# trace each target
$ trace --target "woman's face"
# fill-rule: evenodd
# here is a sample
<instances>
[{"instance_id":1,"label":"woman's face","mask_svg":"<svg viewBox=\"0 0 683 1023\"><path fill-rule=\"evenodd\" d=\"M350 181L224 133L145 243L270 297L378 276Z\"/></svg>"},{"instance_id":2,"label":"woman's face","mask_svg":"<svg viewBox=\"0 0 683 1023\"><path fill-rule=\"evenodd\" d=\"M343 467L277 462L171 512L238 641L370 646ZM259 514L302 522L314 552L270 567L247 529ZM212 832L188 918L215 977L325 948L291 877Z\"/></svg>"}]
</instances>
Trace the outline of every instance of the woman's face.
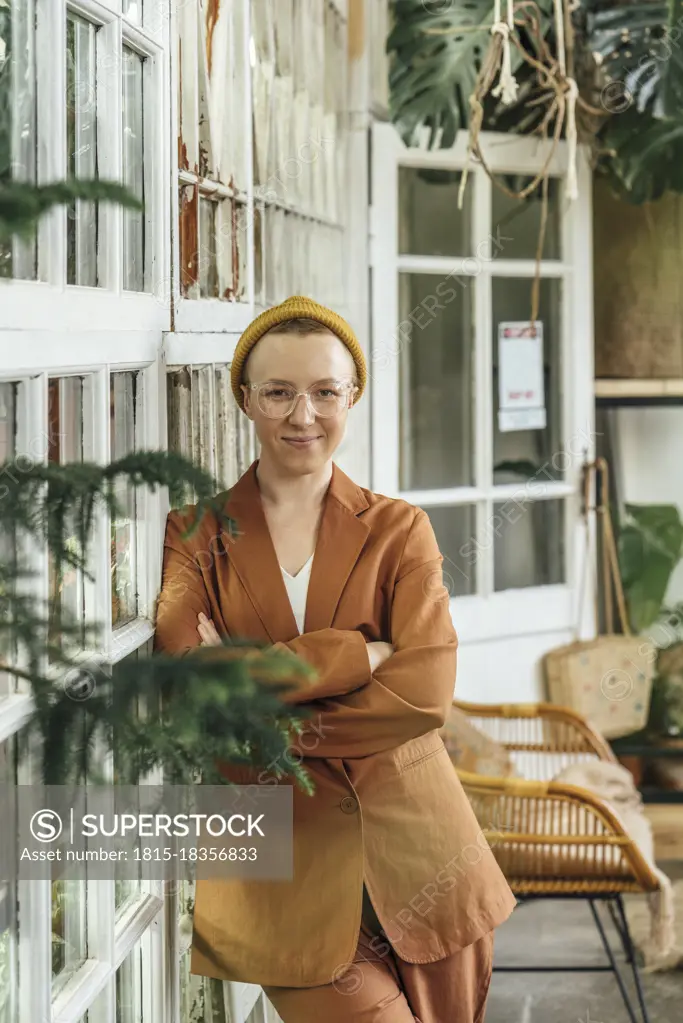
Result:
<instances>
[{"instance_id":1,"label":"woman's face","mask_svg":"<svg viewBox=\"0 0 683 1023\"><path fill-rule=\"evenodd\" d=\"M261 449L261 458L297 475L313 473L331 458L344 437L349 408L353 400L352 391L347 402L333 417L319 417L303 397L299 397L292 414L280 419L269 418L259 409L255 391L242 385L245 412L254 422ZM354 380L356 364L346 346L332 332L304 335L289 333L266 334L254 347L247 360L244 377L251 383L263 383L270 380L291 385L299 393L317 384L334 380Z\"/></svg>"}]
</instances>

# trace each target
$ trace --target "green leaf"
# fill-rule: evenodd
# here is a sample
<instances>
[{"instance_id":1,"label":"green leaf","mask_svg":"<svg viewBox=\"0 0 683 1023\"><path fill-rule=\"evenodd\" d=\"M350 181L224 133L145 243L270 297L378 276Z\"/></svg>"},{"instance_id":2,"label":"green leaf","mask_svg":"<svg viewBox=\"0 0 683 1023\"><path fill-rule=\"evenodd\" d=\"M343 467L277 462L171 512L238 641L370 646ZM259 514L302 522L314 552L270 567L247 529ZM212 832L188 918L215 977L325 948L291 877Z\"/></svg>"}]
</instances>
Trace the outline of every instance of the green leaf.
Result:
<instances>
[{"instance_id":1,"label":"green leaf","mask_svg":"<svg viewBox=\"0 0 683 1023\"><path fill-rule=\"evenodd\" d=\"M67 205L78 199L82 200L111 202L130 209L143 209L139 199L120 183L109 181L71 179L67 181L38 186L21 182L0 183L0 241L8 240L13 236L28 236L34 231L39 218L55 205Z\"/></svg>"},{"instance_id":2,"label":"green leaf","mask_svg":"<svg viewBox=\"0 0 683 1023\"><path fill-rule=\"evenodd\" d=\"M632 627L637 631L641 631L653 623L660 615L671 576L681 557L683 546L683 525L678 508L673 505L637 505L628 504L625 509L626 515L625 524L620 531L618 545L620 569Z\"/></svg>"},{"instance_id":3,"label":"green leaf","mask_svg":"<svg viewBox=\"0 0 683 1023\"><path fill-rule=\"evenodd\" d=\"M394 23L387 42L387 51L391 56L389 81L391 117L407 145L415 144L417 130L422 124L430 128L429 146L435 145L439 128L443 129L440 144L443 149L451 146L459 129L467 128L469 121L469 99L475 88L478 73L492 41L491 30L495 5L493 0L460 0L446 4L431 4L418 0L393 0L391 7ZM542 31L547 31L554 0L537 0L543 18ZM511 46L513 72L521 65L522 58L516 46Z\"/></svg>"},{"instance_id":4,"label":"green leaf","mask_svg":"<svg viewBox=\"0 0 683 1023\"><path fill-rule=\"evenodd\" d=\"M589 48L601 59L601 67L609 79L623 82L632 97L637 110L641 113L647 111L656 119L680 119L683 108L683 50L681 46L683 19L683 0L669 0L665 3L622 3L616 6L594 2L586 20Z\"/></svg>"}]
</instances>

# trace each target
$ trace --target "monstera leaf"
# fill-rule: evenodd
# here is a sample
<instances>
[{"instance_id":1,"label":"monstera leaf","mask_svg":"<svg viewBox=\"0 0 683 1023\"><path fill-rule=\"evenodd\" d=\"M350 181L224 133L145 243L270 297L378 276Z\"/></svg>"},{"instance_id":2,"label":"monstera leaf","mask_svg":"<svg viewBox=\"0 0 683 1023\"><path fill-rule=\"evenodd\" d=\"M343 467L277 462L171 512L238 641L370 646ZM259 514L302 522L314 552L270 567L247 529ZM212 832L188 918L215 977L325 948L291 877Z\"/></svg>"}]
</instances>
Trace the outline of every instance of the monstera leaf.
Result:
<instances>
[{"instance_id":1,"label":"monstera leaf","mask_svg":"<svg viewBox=\"0 0 683 1023\"><path fill-rule=\"evenodd\" d=\"M417 130L422 124L430 128L429 147L436 143L441 128L440 147L445 148L452 146L458 130L467 128L469 120L469 97L473 93L482 61L490 45L495 4L493 0L393 0L391 5L394 23L387 42L387 52L391 55L390 76L390 102L392 119L407 145L415 144ZM536 0L544 18L541 29L547 31L554 0ZM513 72L520 66L522 59L516 46L511 46Z\"/></svg>"},{"instance_id":2,"label":"monstera leaf","mask_svg":"<svg viewBox=\"0 0 683 1023\"><path fill-rule=\"evenodd\" d=\"M626 100L633 103L639 113L649 112L655 119L680 119L683 109L683 0L669 0L665 2L635 2L612 5L593 0L588 6L586 21L588 44L609 79L623 84Z\"/></svg>"},{"instance_id":3,"label":"monstera leaf","mask_svg":"<svg viewBox=\"0 0 683 1023\"><path fill-rule=\"evenodd\" d=\"M660 198L666 191L683 192L683 119L670 121L656 119L646 114L641 114L633 107L610 118L600 134L601 145L612 154L604 159L598 169L606 175L614 192L622 199L635 204L639 204Z\"/></svg>"},{"instance_id":4,"label":"monstera leaf","mask_svg":"<svg viewBox=\"0 0 683 1023\"><path fill-rule=\"evenodd\" d=\"M636 205L659 198L667 191L683 192L683 0L583 0L573 11L575 74L584 97L605 115L594 125L583 125L591 137L596 135L597 167L620 198ZM392 0L393 27L386 46L390 56L390 101L392 120L408 146L421 143L420 126L429 128L428 146L451 147L458 130L469 127L470 101L481 65L490 43L495 0ZM506 107L488 95L484 103L484 128L520 134L533 134L544 123L546 86L522 59L516 45L510 50L519 88L516 102ZM541 17L540 29L553 54L557 48L553 35L553 0L535 0ZM517 0L517 19L533 10L533 5ZM516 31L522 45L532 46L518 23Z\"/></svg>"},{"instance_id":5,"label":"monstera leaf","mask_svg":"<svg viewBox=\"0 0 683 1023\"><path fill-rule=\"evenodd\" d=\"M660 614L672 572L680 560L683 546L683 527L678 508L674 505L629 505L625 508L626 518L619 535L619 562L631 625L635 631L640 631L652 624Z\"/></svg>"}]
</instances>

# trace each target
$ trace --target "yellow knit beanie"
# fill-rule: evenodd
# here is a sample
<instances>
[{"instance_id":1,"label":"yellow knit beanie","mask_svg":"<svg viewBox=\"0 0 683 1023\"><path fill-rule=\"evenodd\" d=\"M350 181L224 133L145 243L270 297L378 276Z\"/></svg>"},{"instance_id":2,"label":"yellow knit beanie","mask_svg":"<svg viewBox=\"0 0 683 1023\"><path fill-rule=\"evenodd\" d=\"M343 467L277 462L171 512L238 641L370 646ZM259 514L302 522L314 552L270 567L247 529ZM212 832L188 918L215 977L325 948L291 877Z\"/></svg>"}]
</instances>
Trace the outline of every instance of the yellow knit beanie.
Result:
<instances>
[{"instance_id":1,"label":"yellow knit beanie","mask_svg":"<svg viewBox=\"0 0 683 1023\"><path fill-rule=\"evenodd\" d=\"M355 395L354 404L360 399L366 383L367 375L365 359L356 335L348 323L332 310L315 302L311 299L301 296L292 296L279 305L264 311L252 321L242 334L237 344L231 366L231 383L233 394L240 408L244 411L244 396L240 386L243 382L243 372L247 357L257 342L271 329L281 323L298 318L312 319L324 325L343 342L353 357L356 366L358 389Z\"/></svg>"}]
</instances>

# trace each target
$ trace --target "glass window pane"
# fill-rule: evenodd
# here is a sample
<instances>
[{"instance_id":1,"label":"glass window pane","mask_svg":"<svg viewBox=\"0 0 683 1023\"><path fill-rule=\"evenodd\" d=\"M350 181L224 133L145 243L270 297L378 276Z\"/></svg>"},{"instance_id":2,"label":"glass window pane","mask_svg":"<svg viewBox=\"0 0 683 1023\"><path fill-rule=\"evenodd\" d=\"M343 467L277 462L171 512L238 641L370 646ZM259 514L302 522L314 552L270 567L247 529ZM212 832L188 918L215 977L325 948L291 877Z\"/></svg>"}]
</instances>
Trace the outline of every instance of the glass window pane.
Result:
<instances>
[{"instance_id":1,"label":"glass window pane","mask_svg":"<svg viewBox=\"0 0 683 1023\"><path fill-rule=\"evenodd\" d=\"M373 361L381 372L382 363L398 356L400 379L400 485L402 490L431 489L470 485L474 484L473 372L474 368L473 313L472 278L443 278L437 275L401 274L399 281L400 322L395 337L384 342L380 339L373 353Z\"/></svg>"},{"instance_id":2,"label":"glass window pane","mask_svg":"<svg viewBox=\"0 0 683 1023\"><path fill-rule=\"evenodd\" d=\"M471 595L476 592L476 564L478 553L476 543L476 507L471 505L455 506L424 507L431 522L443 560L443 582L452 597Z\"/></svg>"},{"instance_id":3,"label":"glass window pane","mask_svg":"<svg viewBox=\"0 0 683 1023\"><path fill-rule=\"evenodd\" d=\"M147 935L137 943L116 972L116 1023L139 1023L143 1018L143 966L142 943L149 940Z\"/></svg>"},{"instance_id":4,"label":"glass window pane","mask_svg":"<svg viewBox=\"0 0 683 1023\"><path fill-rule=\"evenodd\" d=\"M252 67L252 93L254 144L253 150L254 184L264 186L268 180L269 153L272 148L274 129L272 114L273 99L275 92L273 82L275 70L275 29L273 15L273 5L267 0L251 0L251 26L250 55Z\"/></svg>"},{"instance_id":5,"label":"glass window pane","mask_svg":"<svg viewBox=\"0 0 683 1023\"><path fill-rule=\"evenodd\" d=\"M48 461L57 464L78 463L84 461L84 445L83 422L85 399L90 387L89 378L75 376L50 379L48 387L48 412L49 434ZM50 623L50 641L61 645L60 622L85 621L85 589L83 573L65 565L59 577L54 562L50 557L49 565ZM75 522L68 543L77 554L82 549Z\"/></svg>"},{"instance_id":6,"label":"glass window pane","mask_svg":"<svg viewBox=\"0 0 683 1023\"><path fill-rule=\"evenodd\" d=\"M16 885L8 882L0 881L0 1022L5 1023L18 1023L18 923L17 890ZM0 785L16 785L15 744L11 739L0 744ZM4 828L8 824L3 822Z\"/></svg>"},{"instance_id":7,"label":"glass window pane","mask_svg":"<svg viewBox=\"0 0 683 1023\"><path fill-rule=\"evenodd\" d=\"M67 82L67 167L69 176L90 180L98 177L97 153L97 90L96 67L96 26L70 12L67 16L66 76ZM97 258L98 220L98 204L91 201L77 200L67 208L67 284L93 286L98 285Z\"/></svg>"},{"instance_id":8,"label":"glass window pane","mask_svg":"<svg viewBox=\"0 0 683 1023\"><path fill-rule=\"evenodd\" d=\"M144 179L143 94L144 58L124 46L122 71L123 77L123 181L130 191L143 202L145 198ZM123 284L125 290L145 291L145 211L123 210Z\"/></svg>"},{"instance_id":9,"label":"glass window pane","mask_svg":"<svg viewBox=\"0 0 683 1023\"><path fill-rule=\"evenodd\" d=\"M82 879L53 881L51 886L52 890L52 964L53 990L61 988L87 957L86 881Z\"/></svg>"},{"instance_id":10,"label":"glass window pane","mask_svg":"<svg viewBox=\"0 0 683 1023\"><path fill-rule=\"evenodd\" d=\"M122 625L136 617L138 612L137 584L137 560L136 489L123 480L117 480L115 494L121 513L111 524L111 569L112 623L114 627ZM137 385L138 374L130 372L110 374L110 408L111 412L110 451L112 463L136 450L135 436Z\"/></svg>"},{"instance_id":11,"label":"glass window pane","mask_svg":"<svg viewBox=\"0 0 683 1023\"><path fill-rule=\"evenodd\" d=\"M494 186L492 192L493 258L506 259L536 259L542 213L542 190L538 188L523 200L513 199ZM542 259L560 259L561 253L560 181L551 177L548 181L548 210ZM520 192L532 182L533 178L521 176L505 177L504 182L511 191Z\"/></svg>"},{"instance_id":12,"label":"glass window pane","mask_svg":"<svg viewBox=\"0 0 683 1023\"><path fill-rule=\"evenodd\" d=\"M218 297L218 280L216 246L216 214L217 206L216 202L200 197L199 204L200 217L199 222L199 236L200 240L199 263L198 267L200 296L209 298Z\"/></svg>"},{"instance_id":13,"label":"glass window pane","mask_svg":"<svg viewBox=\"0 0 683 1023\"><path fill-rule=\"evenodd\" d=\"M565 547L564 540L565 500L524 501L521 493L518 499L495 504L491 527L494 545L494 587L496 591L517 588L563 583L565 579Z\"/></svg>"},{"instance_id":14,"label":"glass window pane","mask_svg":"<svg viewBox=\"0 0 683 1023\"><path fill-rule=\"evenodd\" d=\"M233 1018L230 1014L225 995L227 986L217 979L190 974L190 931L188 925L193 912L195 893L195 881L179 881L178 886L178 925L182 924L180 936L180 1020L184 1023L192 1023L196 1020L208 1023L231 1023Z\"/></svg>"},{"instance_id":15,"label":"glass window pane","mask_svg":"<svg viewBox=\"0 0 683 1023\"><path fill-rule=\"evenodd\" d=\"M228 5L231 22L231 52L232 56L230 70L231 77L228 86L232 100L230 117L225 118L225 133L230 135L227 148L231 161L228 171L223 177L226 182L232 181L233 187L242 193L246 190L247 172L247 133L243 131L234 131L236 119L242 117L248 101L246 78L247 65L244 42L244 21L246 14L246 5L242 3Z\"/></svg>"},{"instance_id":16,"label":"glass window pane","mask_svg":"<svg viewBox=\"0 0 683 1023\"><path fill-rule=\"evenodd\" d=\"M143 23L143 0L122 0L122 14L130 21L139 25Z\"/></svg>"},{"instance_id":17,"label":"glass window pane","mask_svg":"<svg viewBox=\"0 0 683 1023\"><path fill-rule=\"evenodd\" d=\"M15 479L20 467L15 464L16 446L16 424L17 384L2 382L0 386L0 465L4 463L9 478ZM0 533L0 571L6 567L11 572L14 564L15 548L14 537L5 533ZM15 648L14 642L0 620L0 661L12 661ZM0 700L15 691L15 678L4 672L0 672ZM0 618L8 611L4 603L0 603ZM0 586L6 585L0 574ZM2 492L2 485L0 481L0 495Z\"/></svg>"},{"instance_id":18,"label":"glass window pane","mask_svg":"<svg viewBox=\"0 0 683 1023\"><path fill-rule=\"evenodd\" d=\"M34 27L35 23L35 0L4 0L0 5L0 185L15 181L36 182L36 80ZM35 235L27 240L0 240L0 278L36 279L37 271L37 245Z\"/></svg>"},{"instance_id":19,"label":"glass window pane","mask_svg":"<svg viewBox=\"0 0 683 1023\"><path fill-rule=\"evenodd\" d=\"M462 210L458 209L458 194L462 172L428 168L399 167L399 254L467 256L472 254L472 191L469 187L465 193Z\"/></svg>"},{"instance_id":20,"label":"glass window pane","mask_svg":"<svg viewBox=\"0 0 683 1023\"><path fill-rule=\"evenodd\" d=\"M561 450L562 392L560 349L561 301L561 281L557 279L542 279L540 287L539 318L543 325L543 377L546 411L546 428L501 431L499 427L499 355L498 324L505 321L529 321L531 309L531 278L494 278L492 282L493 322L493 433L494 483L518 482L523 479L562 479L566 466L566 459Z\"/></svg>"}]
</instances>

